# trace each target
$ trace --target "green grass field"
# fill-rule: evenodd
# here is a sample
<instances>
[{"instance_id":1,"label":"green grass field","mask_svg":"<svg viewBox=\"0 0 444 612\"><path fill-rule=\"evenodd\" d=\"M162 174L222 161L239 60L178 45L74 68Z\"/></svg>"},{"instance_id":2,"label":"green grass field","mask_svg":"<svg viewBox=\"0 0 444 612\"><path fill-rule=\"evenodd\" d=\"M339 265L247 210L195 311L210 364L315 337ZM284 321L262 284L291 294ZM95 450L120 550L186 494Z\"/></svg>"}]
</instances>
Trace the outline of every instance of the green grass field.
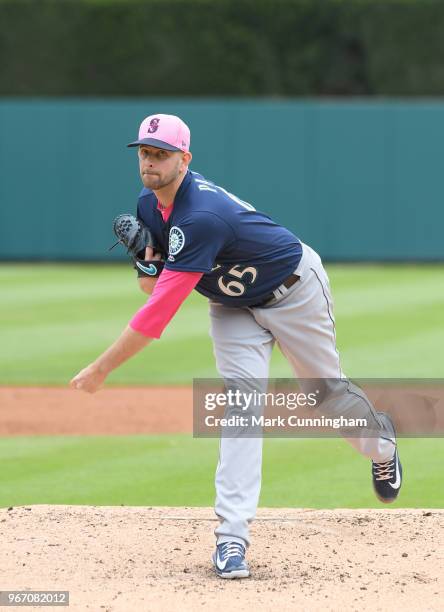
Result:
<instances>
[{"instance_id":1,"label":"green grass field","mask_svg":"<svg viewBox=\"0 0 444 612\"><path fill-rule=\"evenodd\" d=\"M67 437L0 438L0 506L42 503L173 505L211 505L213 501L213 478L217 457L217 440L195 440L187 436ZM0 270L2 297L0 304L0 385L65 385L76 371L91 361L115 339L144 299L128 266L66 265L1 265ZM344 370L351 377L444 377L444 266L329 265L328 269L334 294L338 341ZM266 440L261 505L317 507L379 507L370 488L369 464L341 440ZM110 377L110 384L190 384L193 377L216 376L208 330L207 301L196 294L189 298L161 339ZM405 483L398 507L444 507L443 466L444 446L442 439L407 439L399 441L406 474ZM291 371L276 349L272 360L272 376L291 376Z\"/></svg>"},{"instance_id":2,"label":"green grass field","mask_svg":"<svg viewBox=\"0 0 444 612\"><path fill-rule=\"evenodd\" d=\"M194 439L186 435L162 436L82 437L27 437L3 439L0 444L0 458L2 469L0 480L0 506L46 503L54 504L210 506L214 503L214 474L219 446L216 439ZM347 507L381 507L371 488L370 463L341 440L274 440L265 440L261 505L279 507L307 507L324 508ZM392 507L443 507L442 465L444 460L444 445L442 440L428 439L402 439L399 445L405 473L404 486L400 498Z\"/></svg>"},{"instance_id":3,"label":"green grass field","mask_svg":"<svg viewBox=\"0 0 444 612\"><path fill-rule=\"evenodd\" d=\"M145 296L138 289L133 271L126 265L114 266L4 265L0 267L0 285L2 289L0 312L1 353L0 358L0 384L30 385L51 384L64 385L82 367L91 361L117 337L132 315L144 302ZM444 377L444 266L357 266L327 265L334 295L338 343L345 372L353 377ZM206 300L195 293L186 302L160 340L116 371L108 381L115 384L189 384L194 378L215 376ZM292 371L276 349L273 357L272 376L290 376Z\"/></svg>"}]
</instances>

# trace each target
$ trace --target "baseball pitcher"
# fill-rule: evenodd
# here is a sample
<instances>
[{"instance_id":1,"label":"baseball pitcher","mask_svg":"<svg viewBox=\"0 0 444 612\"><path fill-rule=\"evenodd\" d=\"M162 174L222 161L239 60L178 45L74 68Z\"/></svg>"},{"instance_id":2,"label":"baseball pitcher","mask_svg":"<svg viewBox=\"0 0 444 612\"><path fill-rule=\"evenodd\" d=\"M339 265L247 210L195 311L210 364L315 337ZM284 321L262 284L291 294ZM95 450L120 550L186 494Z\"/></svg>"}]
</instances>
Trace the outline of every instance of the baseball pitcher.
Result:
<instances>
[{"instance_id":1,"label":"baseball pitcher","mask_svg":"<svg viewBox=\"0 0 444 612\"><path fill-rule=\"evenodd\" d=\"M134 316L119 338L101 355L72 379L71 388L93 393L103 385L109 373L158 338L193 288L209 299L211 333L218 372L223 379L267 380L273 346L277 342L298 379L335 379L341 382L329 404L344 405L368 422L368 431L363 428L362 435L344 438L371 461L373 487L379 499L386 503L394 501L399 493L402 475L393 423L388 415L376 411L364 393L351 384L342 371L336 344L335 328L329 279L318 254L289 231L236 196L190 169L190 130L179 117L157 113L142 120L137 140L127 146L137 148L142 189L138 200L137 215L120 215L113 224L118 241L126 246L137 271L140 286L151 298ZM261 484L262 437L223 437L217 466L215 511L220 523L215 531L216 545L213 561L217 575L223 578L242 578L250 575L245 555L250 542L249 524L255 516Z\"/></svg>"}]
</instances>

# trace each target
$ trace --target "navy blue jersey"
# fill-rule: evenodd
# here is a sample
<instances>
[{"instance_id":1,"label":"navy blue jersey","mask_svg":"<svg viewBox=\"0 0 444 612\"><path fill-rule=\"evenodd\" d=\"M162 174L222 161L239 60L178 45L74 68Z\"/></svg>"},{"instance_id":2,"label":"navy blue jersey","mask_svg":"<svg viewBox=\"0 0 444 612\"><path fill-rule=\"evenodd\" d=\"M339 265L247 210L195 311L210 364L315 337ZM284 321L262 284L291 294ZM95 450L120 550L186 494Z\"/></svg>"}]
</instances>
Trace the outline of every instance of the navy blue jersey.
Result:
<instances>
[{"instance_id":1,"label":"navy blue jersey","mask_svg":"<svg viewBox=\"0 0 444 612\"><path fill-rule=\"evenodd\" d=\"M298 238L285 228L275 223L266 215L257 211L250 205L194 172L188 171L175 197L173 211L165 223L157 206L157 198L151 190L144 188L139 197L137 215L151 230L156 240L168 256L165 268L171 270L204 273L196 288L198 292L218 302L232 306L248 306L259 302L279 286L296 268L301 258L302 246Z\"/></svg>"}]
</instances>

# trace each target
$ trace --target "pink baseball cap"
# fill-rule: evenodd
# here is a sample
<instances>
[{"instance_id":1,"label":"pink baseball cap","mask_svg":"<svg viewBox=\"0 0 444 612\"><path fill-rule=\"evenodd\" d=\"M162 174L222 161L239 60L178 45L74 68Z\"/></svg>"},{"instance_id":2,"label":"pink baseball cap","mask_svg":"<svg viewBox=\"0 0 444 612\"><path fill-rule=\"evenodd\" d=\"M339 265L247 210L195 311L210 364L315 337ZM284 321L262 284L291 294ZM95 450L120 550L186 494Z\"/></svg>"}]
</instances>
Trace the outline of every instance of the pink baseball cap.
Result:
<instances>
[{"instance_id":1,"label":"pink baseball cap","mask_svg":"<svg viewBox=\"0 0 444 612\"><path fill-rule=\"evenodd\" d=\"M126 146L131 147L142 145L147 145L171 151L189 151L190 143L190 131L188 127L179 117L173 115L159 114L146 117L141 124L139 130L138 140L130 143Z\"/></svg>"}]
</instances>

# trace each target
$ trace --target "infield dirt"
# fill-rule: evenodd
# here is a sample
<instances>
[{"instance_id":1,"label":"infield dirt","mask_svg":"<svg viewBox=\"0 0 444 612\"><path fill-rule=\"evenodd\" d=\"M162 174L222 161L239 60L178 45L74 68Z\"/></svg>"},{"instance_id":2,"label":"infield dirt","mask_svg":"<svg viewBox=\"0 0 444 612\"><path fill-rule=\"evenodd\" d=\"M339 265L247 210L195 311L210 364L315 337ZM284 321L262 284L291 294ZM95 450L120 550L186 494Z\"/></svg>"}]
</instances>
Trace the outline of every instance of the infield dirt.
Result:
<instances>
[{"instance_id":1,"label":"infield dirt","mask_svg":"<svg viewBox=\"0 0 444 612\"><path fill-rule=\"evenodd\" d=\"M108 387L93 395L58 387L0 387L0 436L27 435L116 435L172 433L192 433L192 389L188 387L138 387L118 388Z\"/></svg>"},{"instance_id":2,"label":"infield dirt","mask_svg":"<svg viewBox=\"0 0 444 612\"><path fill-rule=\"evenodd\" d=\"M76 392L65 387L0 387L0 436L41 434L88 435L111 435L187 433L193 432L193 393L191 387L108 387L93 395ZM409 407L407 403L417 396L405 394L397 396L388 405L389 411L397 424L398 432L432 432L439 436L444 435L444 389L436 388L433 394L439 398L438 406L423 404L416 399ZM378 387L367 390L376 394L372 401L378 396ZM385 406L380 398L377 405L384 411ZM425 386L424 395L430 394L430 389Z\"/></svg>"}]
</instances>

